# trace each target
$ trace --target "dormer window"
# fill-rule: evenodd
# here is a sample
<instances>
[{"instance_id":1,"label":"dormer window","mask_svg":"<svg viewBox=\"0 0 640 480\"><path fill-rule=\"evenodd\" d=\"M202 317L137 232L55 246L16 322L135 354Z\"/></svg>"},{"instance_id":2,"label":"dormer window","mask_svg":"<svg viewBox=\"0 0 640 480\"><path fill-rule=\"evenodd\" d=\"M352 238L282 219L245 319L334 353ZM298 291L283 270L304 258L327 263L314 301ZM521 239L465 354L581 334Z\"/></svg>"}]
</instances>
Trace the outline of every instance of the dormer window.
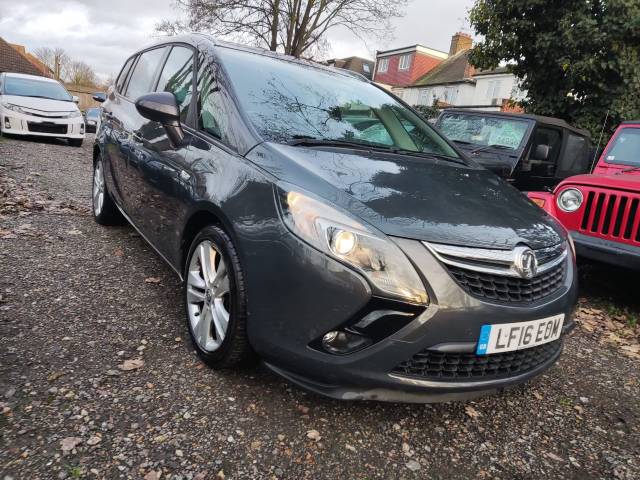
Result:
<instances>
[{"instance_id":1,"label":"dormer window","mask_svg":"<svg viewBox=\"0 0 640 480\"><path fill-rule=\"evenodd\" d=\"M401 55L399 61L398 70L407 70L410 68L411 60L411 54Z\"/></svg>"},{"instance_id":2,"label":"dormer window","mask_svg":"<svg viewBox=\"0 0 640 480\"><path fill-rule=\"evenodd\" d=\"M381 73L387 72L388 68L389 60L388 58L383 58L379 59L377 71Z\"/></svg>"}]
</instances>

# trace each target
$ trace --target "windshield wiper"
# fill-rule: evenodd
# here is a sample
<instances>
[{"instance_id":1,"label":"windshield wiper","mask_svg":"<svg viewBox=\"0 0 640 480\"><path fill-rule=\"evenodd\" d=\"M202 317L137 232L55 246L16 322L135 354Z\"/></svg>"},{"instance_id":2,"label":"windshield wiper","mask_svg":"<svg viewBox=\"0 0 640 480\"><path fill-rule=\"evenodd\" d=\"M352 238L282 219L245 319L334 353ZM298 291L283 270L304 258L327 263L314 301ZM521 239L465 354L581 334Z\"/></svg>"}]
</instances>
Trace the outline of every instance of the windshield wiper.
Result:
<instances>
[{"instance_id":1,"label":"windshield wiper","mask_svg":"<svg viewBox=\"0 0 640 480\"><path fill-rule=\"evenodd\" d=\"M19 95L23 97L35 98L39 98L55 100L59 100L60 99L56 99L51 97L39 95ZM60 100L61 101L68 101L66 100Z\"/></svg>"},{"instance_id":2,"label":"windshield wiper","mask_svg":"<svg viewBox=\"0 0 640 480\"><path fill-rule=\"evenodd\" d=\"M430 152L416 151L390 146L369 144L368 143L352 142L347 140L335 139L326 139L302 136L298 137L294 136L294 140L290 141L286 144L294 146L330 146L345 147L369 151L386 152L396 154L431 158L435 158L464 165L464 161L460 159L442 154Z\"/></svg>"},{"instance_id":3,"label":"windshield wiper","mask_svg":"<svg viewBox=\"0 0 640 480\"><path fill-rule=\"evenodd\" d=\"M619 171L620 174L624 173L633 172L631 171L636 171L640 170L640 166L635 166L637 167L632 167L625 169Z\"/></svg>"},{"instance_id":4,"label":"windshield wiper","mask_svg":"<svg viewBox=\"0 0 640 480\"><path fill-rule=\"evenodd\" d=\"M493 145L488 145L475 149L470 152L472 154L476 154L490 149L511 150L515 150L511 147L509 147L504 145L492 144Z\"/></svg>"},{"instance_id":5,"label":"windshield wiper","mask_svg":"<svg viewBox=\"0 0 640 480\"><path fill-rule=\"evenodd\" d=\"M457 144L468 145L473 145L473 143L471 142L460 140L455 140L454 138L453 142Z\"/></svg>"}]
</instances>

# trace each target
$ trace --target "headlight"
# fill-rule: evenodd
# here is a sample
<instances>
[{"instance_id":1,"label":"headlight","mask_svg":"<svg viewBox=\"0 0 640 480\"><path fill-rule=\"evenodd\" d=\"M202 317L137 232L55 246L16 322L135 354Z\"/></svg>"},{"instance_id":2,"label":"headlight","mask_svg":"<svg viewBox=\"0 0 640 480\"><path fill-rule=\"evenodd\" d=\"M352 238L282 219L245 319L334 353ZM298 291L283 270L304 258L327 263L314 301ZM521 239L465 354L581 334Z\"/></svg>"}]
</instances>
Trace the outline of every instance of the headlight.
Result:
<instances>
[{"instance_id":1,"label":"headlight","mask_svg":"<svg viewBox=\"0 0 640 480\"><path fill-rule=\"evenodd\" d=\"M74 118L82 116L82 113L79 111L72 111L74 112L70 112L67 117L70 118Z\"/></svg>"},{"instance_id":2,"label":"headlight","mask_svg":"<svg viewBox=\"0 0 640 480\"><path fill-rule=\"evenodd\" d=\"M383 234L375 232L344 213L318 200L296 191L285 191L278 189L278 198L285 223L292 232L305 241L329 256L349 265L366 276L375 289L386 295L416 304L427 304L428 297L423 284L416 271L399 247Z\"/></svg>"},{"instance_id":3,"label":"headlight","mask_svg":"<svg viewBox=\"0 0 640 480\"><path fill-rule=\"evenodd\" d=\"M580 190L574 188L570 188L565 190L558 196L557 203L558 207L562 210L566 212L573 212L577 210L581 205L583 201L583 196Z\"/></svg>"},{"instance_id":4,"label":"headlight","mask_svg":"<svg viewBox=\"0 0 640 480\"><path fill-rule=\"evenodd\" d=\"M5 108L12 111L20 113L26 113L21 107L8 103L4 103L3 101L2 106Z\"/></svg>"}]
</instances>

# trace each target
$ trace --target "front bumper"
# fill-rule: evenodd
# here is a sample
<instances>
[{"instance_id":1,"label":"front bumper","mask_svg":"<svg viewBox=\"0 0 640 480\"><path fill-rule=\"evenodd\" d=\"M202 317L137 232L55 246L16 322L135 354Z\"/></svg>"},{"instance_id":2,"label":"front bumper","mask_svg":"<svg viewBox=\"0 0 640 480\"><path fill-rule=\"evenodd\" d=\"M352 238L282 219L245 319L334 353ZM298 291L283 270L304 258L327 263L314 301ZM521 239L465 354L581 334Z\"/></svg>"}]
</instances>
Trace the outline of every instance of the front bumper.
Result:
<instances>
[{"instance_id":1,"label":"front bumper","mask_svg":"<svg viewBox=\"0 0 640 480\"><path fill-rule=\"evenodd\" d=\"M576 251L579 256L609 264L636 270L640 270L640 247L635 247L631 245L585 235L575 231L571 231L571 235L574 241L576 247Z\"/></svg>"},{"instance_id":2,"label":"front bumper","mask_svg":"<svg viewBox=\"0 0 640 480\"><path fill-rule=\"evenodd\" d=\"M369 302L371 296L362 277L317 252L317 262L324 278L292 284L301 298L318 297L319 301L306 311L299 307L290 317L280 309L276 319L263 316L254 309L252 315L254 322L262 324L258 328L250 324L250 339L270 369L302 387L321 394L340 399L427 402L466 399L497 391L532 378L551 366L560 355L561 347L549 358L524 373L487 380L473 378L468 380L426 379L396 373L398 365L426 349L453 352L475 352L482 325L517 322L545 318L561 313L565 313L564 334L574 326L572 316L577 297L577 287L575 263L571 255L566 260L566 274L562 286L551 295L526 305L492 303L470 296L453 279L446 268L418 241L394 238L396 242L412 261L425 281L430 300L429 306L409 323L388 337L362 350L346 355L333 355L313 347L313 338L342 325ZM306 275L315 270L307 261L313 253L306 250ZM303 292L306 284L314 291ZM330 299L323 294L330 291ZM336 272L336 277L331 278L331 272ZM327 282L323 287L318 281Z\"/></svg>"},{"instance_id":3,"label":"front bumper","mask_svg":"<svg viewBox=\"0 0 640 480\"><path fill-rule=\"evenodd\" d=\"M12 110L3 109L0 113L0 131L5 134L26 136L26 135L46 137L81 139L85 137L85 125L82 116L70 118L53 118L30 115L12 111Z\"/></svg>"}]
</instances>

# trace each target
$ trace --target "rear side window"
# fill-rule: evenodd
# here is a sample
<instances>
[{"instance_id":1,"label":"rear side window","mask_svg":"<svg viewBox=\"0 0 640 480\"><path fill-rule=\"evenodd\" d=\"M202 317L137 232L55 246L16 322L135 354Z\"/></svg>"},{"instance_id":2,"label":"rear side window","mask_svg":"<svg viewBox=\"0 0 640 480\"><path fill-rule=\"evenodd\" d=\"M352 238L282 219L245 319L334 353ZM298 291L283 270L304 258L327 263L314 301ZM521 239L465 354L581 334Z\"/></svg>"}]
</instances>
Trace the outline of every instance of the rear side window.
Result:
<instances>
[{"instance_id":1,"label":"rear side window","mask_svg":"<svg viewBox=\"0 0 640 480\"><path fill-rule=\"evenodd\" d=\"M181 121L186 121L191 101L193 86L193 50L185 47L177 46L172 49L164 66L158 82L157 91L171 92L175 95L181 114Z\"/></svg>"},{"instance_id":2,"label":"rear side window","mask_svg":"<svg viewBox=\"0 0 640 480\"><path fill-rule=\"evenodd\" d=\"M131 75L127 87L126 96L134 100L140 96L150 92L153 88L152 83L161 60L167 47L146 51L140 55Z\"/></svg>"},{"instance_id":3,"label":"rear side window","mask_svg":"<svg viewBox=\"0 0 640 480\"><path fill-rule=\"evenodd\" d=\"M136 57L132 57L127 60L116 81L116 91L119 93L123 93L123 89L127 76L134 61Z\"/></svg>"}]
</instances>

